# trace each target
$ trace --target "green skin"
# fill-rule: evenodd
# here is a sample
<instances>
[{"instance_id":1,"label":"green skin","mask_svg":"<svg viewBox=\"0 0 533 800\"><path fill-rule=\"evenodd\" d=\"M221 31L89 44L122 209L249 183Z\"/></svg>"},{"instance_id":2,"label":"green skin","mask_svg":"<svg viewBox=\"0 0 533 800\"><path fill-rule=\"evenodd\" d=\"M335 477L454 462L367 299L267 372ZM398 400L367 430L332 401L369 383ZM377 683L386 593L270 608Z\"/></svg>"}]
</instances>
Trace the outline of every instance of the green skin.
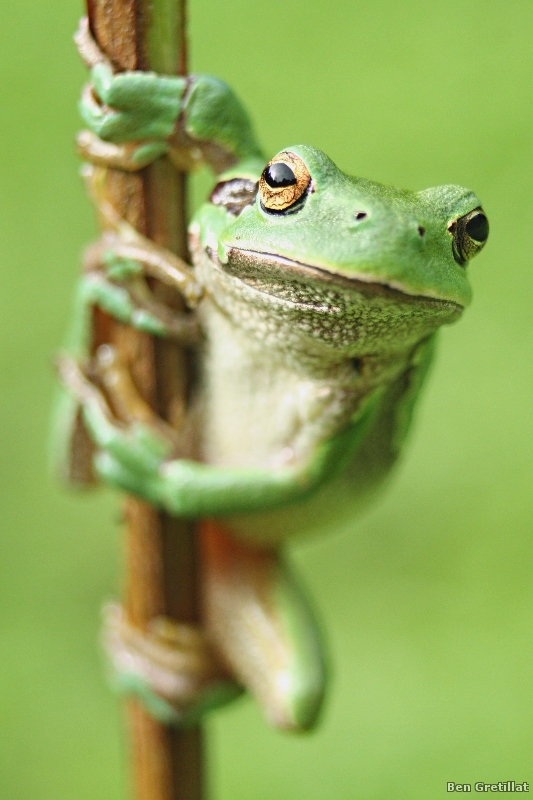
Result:
<instances>
[{"instance_id":1,"label":"green skin","mask_svg":"<svg viewBox=\"0 0 533 800\"><path fill-rule=\"evenodd\" d=\"M272 213L262 205L260 193L237 215L222 204L204 203L191 222L190 231L195 277L205 291L196 314L206 339L199 353L202 377L197 400L200 460L170 458L171 446L160 433L140 422L127 426L109 417L94 397L71 394L62 400L62 430L67 432L81 402L84 423L97 448L94 464L97 473L106 483L135 494L175 515L190 517L223 517L226 530L259 546L274 546L289 535L323 529L336 520L349 519L382 481L398 455L433 353L436 329L455 321L472 298L466 267L454 258L452 224L481 205L474 193L457 186L442 186L415 193L344 175L321 151L300 144L285 151L301 158L311 176L312 188L294 213ZM207 75L186 79L139 73L112 74L106 64L98 64L91 73L98 101L87 95L80 106L84 121L95 135L113 144L138 143L132 158L140 163L176 148L176 130L195 154L219 172L218 182L239 178L258 181L265 164L247 116L231 89ZM169 332L159 317L134 305L130 290L143 268L110 252L99 274L82 277L78 293L76 322L68 350L81 363L87 360L91 342L90 315L95 304L126 323L161 337ZM277 609L292 634L293 680L287 690L296 729L311 727L316 717L323 691L324 671L315 625L300 593Z\"/></svg>"}]
</instances>

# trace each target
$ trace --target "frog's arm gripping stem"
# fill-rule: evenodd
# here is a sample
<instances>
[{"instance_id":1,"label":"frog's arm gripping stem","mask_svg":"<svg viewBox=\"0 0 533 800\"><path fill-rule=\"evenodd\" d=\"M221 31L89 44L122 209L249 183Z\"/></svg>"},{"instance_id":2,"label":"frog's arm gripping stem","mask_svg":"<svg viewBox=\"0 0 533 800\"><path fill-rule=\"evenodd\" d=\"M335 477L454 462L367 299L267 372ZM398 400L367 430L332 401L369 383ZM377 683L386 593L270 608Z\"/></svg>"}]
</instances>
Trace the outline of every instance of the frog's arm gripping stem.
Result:
<instances>
[{"instance_id":1,"label":"frog's arm gripping stem","mask_svg":"<svg viewBox=\"0 0 533 800\"><path fill-rule=\"evenodd\" d=\"M181 294L190 310L195 308L203 292L190 267L180 258L143 236L124 220L118 214L106 198L105 189L106 169L86 164L84 173L90 193L105 227L105 231L100 240L86 251L83 273L77 285L73 323L66 342L66 349L81 364L88 366L94 354L94 339L97 328L96 310L101 310L124 323L157 336L175 338L187 346L196 345L202 338L195 315L176 312L158 300L145 280L145 276L157 279ZM81 418L79 403L73 395L62 390L56 404L56 419L53 427L51 445L54 468L61 478L72 483L83 484L94 483L91 455L93 448Z\"/></svg>"},{"instance_id":2,"label":"frog's arm gripping stem","mask_svg":"<svg viewBox=\"0 0 533 800\"><path fill-rule=\"evenodd\" d=\"M141 234L122 218L106 198L106 169L86 164L83 171L91 198L95 204L104 227L105 232L99 243L89 251L85 266L85 272L98 268L106 270L110 277L118 279L129 279L138 274L156 279L173 289L181 295L189 309L195 309L204 293L190 266L181 258ZM158 334L168 336L169 331Z\"/></svg>"},{"instance_id":3,"label":"frog's arm gripping stem","mask_svg":"<svg viewBox=\"0 0 533 800\"><path fill-rule=\"evenodd\" d=\"M90 129L79 136L78 145L81 155L92 163L132 171L139 170L166 152L178 169L190 171L206 163L218 174L241 162L265 162L255 138L249 118L240 102L228 85L214 77L201 75L184 77L162 76L148 72L127 72L117 74L92 37L87 20L83 18L75 38L81 56L91 71L91 82L84 90L80 104L81 115Z\"/></svg>"},{"instance_id":4,"label":"frog's arm gripping stem","mask_svg":"<svg viewBox=\"0 0 533 800\"><path fill-rule=\"evenodd\" d=\"M60 361L60 372L63 383L80 405L86 426L98 450L95 460L96 470L105 482L142 497L152 504L178 516L197 518L263 511L304 499L345 467L355 464L362 458L372 460L366 450L369 446L375 458L394 462L409 427L418 389L426 374L431 360L435 338L431 337L415 348L408 369L387 392L377 391L366 399L349 425L334 436L320 444L304 462L273 469L224 468L194 461L172 453L172 447L166 436L137 420L125 425L117 421L102 394L75 360L65 355ZM389 395L395 400L389 410Z\"/></svg>"},{"instance_id":5,"label":"frog's arm gripping stem","mask_svg":"<svg viewBox=\"0 0 533 800\"><path fill-rule=\"evenodd\" d=\"M344 467L363 440L379 406L379 394L372 395L362 406L353 422L333 437L318 446L309 459L297 464L274 469L255 469L218 467L172 455L171 443L149 426L137 421L127 425L122 424L116 419L103 394L71 357L64 355L58 361L61 380L81 406L84 420L91 437L99 451L95 457L96 470L106 483L135 494L174 515L195 518L261 511L303 499Z\"/></svg>"}]
</instances>

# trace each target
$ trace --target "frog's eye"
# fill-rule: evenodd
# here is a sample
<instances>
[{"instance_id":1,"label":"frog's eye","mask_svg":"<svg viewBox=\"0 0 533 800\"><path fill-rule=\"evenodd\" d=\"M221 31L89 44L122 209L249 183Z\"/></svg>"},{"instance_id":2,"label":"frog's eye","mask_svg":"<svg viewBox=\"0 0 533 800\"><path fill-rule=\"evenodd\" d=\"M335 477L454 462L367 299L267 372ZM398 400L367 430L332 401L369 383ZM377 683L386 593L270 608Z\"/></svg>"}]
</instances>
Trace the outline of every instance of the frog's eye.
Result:
<instances>
[{"instance_id":1,"label":"frog's eye","mask_svg":"<svg viewBox=\"0 0 533 800\"><path fill-rule=\"evenodd\" d=\"M464 216L452 222L447 228L453 237L452 247L455 260L462 266L465 266L467 262L481 250L487 240L489 232L489 225L487 217L481 208L477 208Z\"/></svg>"},{"instance_id":2,"label":"frog's eye","mask_svg":"<svg viewBox=\"0 0 533 800\"><path fill-rule=\"evenodd\" d=\"M303 161L293 153L287 152L282 152L269 162L262 174L259 183L259 193L262 206L267 212L282 213L292 208L303 200L311 182L311 177Z\"/></svg>"}]
</instances>

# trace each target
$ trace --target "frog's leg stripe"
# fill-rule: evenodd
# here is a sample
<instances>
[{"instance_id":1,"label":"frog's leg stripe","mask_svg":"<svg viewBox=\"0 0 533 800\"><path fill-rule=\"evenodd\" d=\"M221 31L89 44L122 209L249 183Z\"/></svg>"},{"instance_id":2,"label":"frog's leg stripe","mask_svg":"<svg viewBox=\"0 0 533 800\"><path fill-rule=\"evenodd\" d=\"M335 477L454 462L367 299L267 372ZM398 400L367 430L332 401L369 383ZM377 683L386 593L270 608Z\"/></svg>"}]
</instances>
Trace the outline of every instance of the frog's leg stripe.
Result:
<instances>
[{"instance_id":1,"label":"frog's leg stripe","mask_svg":"<svg viewBox=\"0 0 533 800\"><path fill-rule=\"evenodd\" d=\"M111 684L120 694L136 695L152 716L167 725L186 727L197 724L205 713L232 700L242 692L242 688L236 684L215 654L204 633L197 627L161 617L152 620L145 632L129 624L122 607L112 604L105 607L102 641L108 660Z\"/></svg>"},{"instance_id":2,"label":"frog's leg stripe","mask_svg":"<svg viewBox=\"0 0 533 800\"><path fill-rule=\"evenodd\" d=\"M205 619L206 630L221 656L236 677L255 697L269 722L276 727L296 731L309 730L315 723L323 701L326 678L323 651L315 618L293 576L281 558L278 550L263 550L251 547L230 537L217 521L205 520L200 523Z\"/></svg>"}]
</instances>

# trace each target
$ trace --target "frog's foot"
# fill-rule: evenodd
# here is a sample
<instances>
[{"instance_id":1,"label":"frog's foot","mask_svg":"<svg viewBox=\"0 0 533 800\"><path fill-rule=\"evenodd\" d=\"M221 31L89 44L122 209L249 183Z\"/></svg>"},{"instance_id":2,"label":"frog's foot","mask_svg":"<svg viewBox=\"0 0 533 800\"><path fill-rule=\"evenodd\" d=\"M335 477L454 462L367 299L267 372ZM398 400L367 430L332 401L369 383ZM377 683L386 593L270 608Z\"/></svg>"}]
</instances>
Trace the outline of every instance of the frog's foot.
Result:
<instances>
[{"instance_id":1,"label":"frog's foot","mask_svg":"<svg viewBox=\"0 0 533 800\"><path fill-rule=\"evenodd\" d=\"M133 442L135 468L142 462L141 474L159 464L164 454L182 455L191 449L191 426L183 408L177 405L172 411L172 425L159 417L140 395L134 383L128 362L120 358L115 348L106 344L98 347L92 359L82 363L66 353L58 354L56 365L62 385L62 391L58 399L57 428L52 454L54 468L63 481L81 486L97 484L100 477L94 470L94 459L98 447L109 445L113 451L118 443L120 452ZM92 420L93 426L87 424L87 419ZM99 432L95 437L94 424ZM128 424L131 429L128 435Z\"/></svg>"},{"instance_id":2,"label":"frog's foot","mask_svg":"<svg viewBox=\"0 0 533 800\"><path fill-rule=\"evenodd\" d=\"M200 145L183 131L178 130L178 120L184 104L184 97L191 80L187 78L158 75L152 72L130 71L116 74L111 63L100 49L91 34L87 18L82 18L75 39L81 57L91 71L91 82L85 86L80 101L80 112L89 129L79 135L77 141L79 153L86 160L96 165L129 171L138 171L164 155L169 155L176 167L184 171L194 171L207 161ZM227 165L227 155L222 166Z\"/></svg>"},{"instance_id":3,"label":"frog's foot","mask_svg":"<svg viewBox=\"0 0 533 800\"><path fill-rule=\"evenodd\" d=\"M166 724L184 727L196 724L205 713L232 700L243 691L233 680L217 659L204 634L195 626L175 622L167 618L160 617L153 620L145 632L129 624L122 608L117 605L108 605L104 610L103 644L111 667L111 681L120 693L136 695L154 717Z\"/></svg>"},{"instance_id":4,"label":"frog's foot","mask_svg":"<svg viewBox=\"0 0 533 800\"><path fill-rule=\"evenodd\" d=\"M210 76L164 76L153 72L131 71L115 73L112 65L92 38L88 23L84 17L75 38L81 57L91 70L91 82L85 89L80 100L80 112L91 133L97 138L116 145L131 144L126 150L101 147L94 138L85 136L81 143L82 154L92 162L127 170L136 169L166 154L179 170L190 171L207 164L218 174L242 161L254 162L254 170L262 169L264 159L256 142L249 119L240 102L227 84Z\"/></svg>"},{"instance_id":5,"label":"frog's foot","mask_svg":"<svg viewBox=\"0 0 533 800\"><path fill-rule=\"evenodd\" d=\"M216 521L207 520L200 522L206 627L208 635L232 673L255 697L270 723L279 728L296 731L309 730L315 723L322 704L325 685L325 668L320 638L314 618L300 589L277 551L257 549L231 538Z\"/></svg>"},{"instance_id":6,"label":"frog's foot","mask_svg":"<svg viewBox=\"0 0 533 800\"><path fill-rule=\"evenodd\" d=\"M187 78L157 75L153 72L125 72L115 74L112 65L99 48L91 34L87 18L82 18L75 40L82 58L91 71L92 85L83 93L80 105L81 114L91 130L102 139L116 143L150 141L163 141L172 134L182 106L182 99L187 83Z\"/></svg>"}]
</instances>

